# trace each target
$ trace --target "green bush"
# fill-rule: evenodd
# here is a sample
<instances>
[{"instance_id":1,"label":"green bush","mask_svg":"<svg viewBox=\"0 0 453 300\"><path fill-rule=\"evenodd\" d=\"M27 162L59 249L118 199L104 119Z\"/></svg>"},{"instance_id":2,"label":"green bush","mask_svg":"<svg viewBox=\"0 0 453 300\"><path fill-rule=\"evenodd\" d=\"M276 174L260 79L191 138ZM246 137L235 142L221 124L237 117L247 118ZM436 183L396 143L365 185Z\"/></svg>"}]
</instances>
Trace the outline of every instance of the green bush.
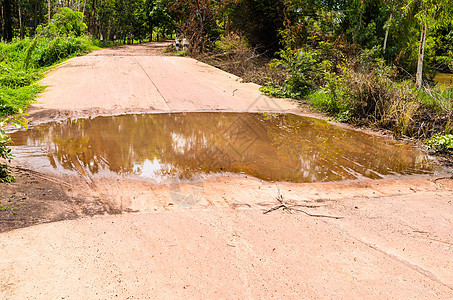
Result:
<instances>
[{"instance_id":1,"label":"green bush","mask_svg":"<svg viewBox=\"0 0 453 300\"><path fill-rule=\"evenodd\" d=\"M453 135L451 134L448 134L444 135L436 135L427 141L426 142L427 148L439 153L452 153L453 151Z\"/></svg>"},{"instance_id":2,"label":"green bush","mask_svg":"<svg viewBox=\"0 0 453 300\"><path fill-rule=\"evenodd\" d=\"M0 122L3 116L4 117L17 113L19 109L23 108L29 104L35 99L36 95L40 93L44 88L44 87L37 85L30 85L18 88L4 88L0 89Z\"/></svg>"},{"instance_id":3,"label":"green bush","mask_svg":"<svg viewBox=\"0 0 453 300\"><path fill-rule=\"evenodd\" d=\"M14 88L19 87L23 87L31 84L39 79L40 79L40 75L36 72L23 70L10 67L0 64L0 87L9 87Z\"/></svg>"},{"instance_id":4,"label":"green bush","mask_svg":"<svg viewBox=\"0 0 453 300\"><path fill-rule=\"evenodd\" d=\"M292 41L284 39L287 47L277 53L279 58L273 60L270 65L270 69L282 72L286 75L283 83L271 77L262 89L263 92L274 96L302 99L315 90L327 84L327 82L332 74L336 74L341 71L337 69L345 62L345 56L342 51L354 51L341 41L332 42L328 40L322 40L316 35L309 38L309 43L303 47L298 49L292 49ZM280 33L285 36L285 30Z\"/></svg>"},{"instance_id":5,"label":"green bush","mask_svg":"<svg viewBox=\"0 0 453 300\"><path fill-rule=\"evenodd\" d=\"M1 163L1 160L4 160L9 163L13 157L11 153L11 149L7 147L7 146L11 144L11 140L9 139L3 139L5 140L0 139L0 182L10 182L14 181L15 178L11 171L11 169L7 164Z\"/></svg>"},{"instance_id":6,"label":"green bush","mask_svg":"<svg viewBox=\"0 0 453 300\"><path fill-rule=\"evenodd\" d=\"M74 11L67 7L62 7L64 8L59 9L59 12L53 16L51 22L47 26L43 27L40 25L37 29L38 34L45 37L52 38L64 36L81 37L85 33L87 29L87 25L83 21L83 13Z\"/></svg>"},{"instance_id":7,"label":"green bush","mask_svg":"<svg viewBox=\"0 0 453 300\"><path fill-rule=\"evenodd\" d=\"M32 61L37 67L41 67L50 66L61 61L72 56L81 55L90 51L90 45L88 40L84 38L66 37L57 37L53 39L45 38L41 38L31 56L32 57Z\"/></svg>"},{"instance_id":8,"label":"green bush","mask_svg":"<svg viewBox=\"0 0 453 300\"><path fill-rule=\"evenodd\" d=\"M309 93L315 86L315 79L319 71L320 63L318 60L317 54L315 51L303 49L294 50L287 48L277 53L281 57L272 61L270 65L271 69L276 69L283 70L286 74L286 80L282 86L278 86L274 82L270 81L260 90L273 96L293 98L300 99Z\"/></svg>"}]
</instances>

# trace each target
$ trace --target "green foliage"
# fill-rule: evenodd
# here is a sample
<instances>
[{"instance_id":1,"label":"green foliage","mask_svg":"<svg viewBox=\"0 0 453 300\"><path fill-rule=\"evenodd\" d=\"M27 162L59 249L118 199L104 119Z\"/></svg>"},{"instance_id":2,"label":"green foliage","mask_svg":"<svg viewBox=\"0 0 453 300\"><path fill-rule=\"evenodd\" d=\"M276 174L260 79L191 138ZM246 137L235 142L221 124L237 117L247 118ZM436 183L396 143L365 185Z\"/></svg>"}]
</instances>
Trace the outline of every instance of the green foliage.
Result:
<instances>
[{"instance_id":1,"label":"green foliage","mask_svg":"<svg viewBox=\"0 0 453 300\"><path fill-rule=\"evenodd\" d=\"M38 26L37 31L38 34L45 37L52 38L64 36L79 37L85 33L87 29L87 25L83 21L83 13L74 11L66 7L64 7L59 10L59 12L53 16L51 21L46 27Z\"/></svg>"},{"instance_id":2,"label":"green foliage","mask_svg":"<svg viewBox=\"0 0 453 300\"><path fill-rule=\"evenodd\" d=\"M316 108L320 111L326 112L334 116L335 116L336 120L342 122L347 122L351 120L352 115L354 108L352 104L347 97L346 93L336 90L334 94L327 92L323 90L319 90L308 95L308 99L313 105Z\"/></svg>"},{"instance_id":3,"label":"green foliage","mask_svg":"<svg viewBox=\"0 0 453 300\"><path fill-rule=\"evenodd\" d=\"M338 121L376 126L392 130L398 135L405 135L417 137L424 137L429 136L445 127L453 111L453 104L452 91L448 89L442 90L434 88L420 91L413 89L411 81L400 81L398 75L397 68L387 65L382 56L382 50L379 46L359 51L349 47L338 41L332 42L320 39L316 36L307 39L312 43L301 49L293 50L289 47L279 53L280 57L271 63L271 67L279 69L285 73L285 80L280 82L271 78L261 91L275 97L286 97L307 100L317 109L333 116ZM290 40L290 44L295 42Z\"/></svg>"},{"instance_id":4,"label":"green foliage","mask_svg":"<svg viewBox=\"0 0 453 300\"><path fill-rule=\"evenodd\" d=\"M32 54L32 61L37 67L41 67L50 66L61 61L62 59L66 59L70 57L84 54L90 52L90 42L87 38L62 37L58 37L51 39L45 37L40 40Z\"/></svg>"},{"instance_id":5,"label":"green foliage","mask_svg":"<svg viewBox=\"0 0 453 300\"><path fill-rule=\"evenodd\" d=\"M40 79L40 75L36 72L31 71L31 72L22 69L18 69L13 66L9 66L5 64L0 64L0 86L5 87L9 87L13 88L22 87L29 85L39 79Z\"/></svg>"},{"instance_id":6,"label":"green foliage","mask_svg":"<svg viewBox=\"0 0 453 300\"><path fill-rule=\"evenodd\" d=\"M45 88L38 85L32 84L32 85L15 88L8 87L0 89L0 118L8 116L19 112L20 109L25 107L32 103L38 93L39 94Z\"/></svg>"},{"instance_id":7,"label":"green foliage","mask_svg":"<svg viewBox=\"0 0 453 300\"><path fill-rule=\"evenodd\" d=\"M11 149L7 147L7 146L11 144L10 138L5 140L0 139L0 179L0 183L5 182L10 182L14 181L15 178L11 171L11 168L6 164L1 162L3 160L8 161L6 162L10 163L13 157L11 153Z\"/></svg>"},{"instance_id":8,"label":"green foliage","mask_svg":"<svg viewBox=\"0 0 453 300\"><path fill-rule=\"evenodd\" d=\"M292 98L296 99L296 95L291 94L291 92L286 89L285 88L285 87L272 82L270 78L268 78L268 80L264 86L260 87L260 91L263 93L273 97L280 98Z\"/></svg>"},{"instance_id":9,"label":"green foliage","mask_svg":"<svg viewBox=\"0 0 453 300\"><path fill-rule=\"evenodd\" d=\"M6 164L11 162L13 156L11 153L11 149L6 147L12 143L10 139L7 135L2 128L8 125L12 125L18 128L24 127L27 128L28 126L27 120L21 109L18 110L19 114L13 117L10 117L3 121L0 121L0 182L13 182L15 178L12 172L10 167ZM5 164L1 161L7 162Z\"/></svg>"},{"instance_id":10,"label":"green foliage","mask_svg":"<svg viewBox=\"0 0 453 300\"><path fill-rule=\"evenodd\" d=\"M278 52L279 58L272 60L269 68L280 71L285 74L285 79L283 83L278 83L271 79L261 90L271 95L281 97L288 97L298 99L302 99L318 87L327 84L326 80L334 80L333 76L344 59L342 52L344 45L340 42L333 43L327 40L322 40L317 35L307 38L311 43L302 48L294 50L289 46L296 41L289 40L285 49ZM285 36L289 34L287 30L280 33Z\"/></svg>"},{"instance_id":11,"label":"green foliage","mask_svg":"<svg viewBox=\"0 0 453 300\"><path fill-rule=\"evenodd\" d=\"M443 135L436 135L434 136L430 139L426 141L427 148L439 153L453 153L453 135L451 134L447 134Z\"/></svg>"},{"instance_id":12,"label":"green foliage","mask_svg":"<svg viewBox=\"0 0 453 300\"><path fill-rule=\"evenodd\" d=\"M50 66L67 58L87 53L96 48L93 44L92 40L81 35L87 30L87 25L82 22L83 14L79 12L72 11L71 9L64 7L58 13L54 15L50 23L46 27L38 26L38 36L28 43L25 54L24 63L27 69L31 66L38 68Z\"/></svg>"},{"instance_id":13,"label":"green foliage","mask_svg":"<svg viewBox=\"0 0 453 300\"><path fill-rule=\"evenodd\" d=\"M272 61L270 65L271 68L281 70L285 72L286 76L285 82L282 86L278 86L274 82L270 81L260 90L273 96L286 97L291 98L300 99L306 95L316 86L315 83L319 75L320 71L324 70L330 66L326 61L321 61L318 53L311 49L303 49L293 50L289 48L278 52L279 58Z\"/></svg>"},{"instance_id":14,"label":"green foliage","mask_svg":"<svg viewBox=\"0 0 453 300\"><path fill-rule=\"evenodd\" d=\"M163 0L155 0L151 8L150 7L149 17L151 22L157 26L162 28L169 27L173 27L171 26L173 22L173 21L171 16Z\"/></svg>"}]
</instances>

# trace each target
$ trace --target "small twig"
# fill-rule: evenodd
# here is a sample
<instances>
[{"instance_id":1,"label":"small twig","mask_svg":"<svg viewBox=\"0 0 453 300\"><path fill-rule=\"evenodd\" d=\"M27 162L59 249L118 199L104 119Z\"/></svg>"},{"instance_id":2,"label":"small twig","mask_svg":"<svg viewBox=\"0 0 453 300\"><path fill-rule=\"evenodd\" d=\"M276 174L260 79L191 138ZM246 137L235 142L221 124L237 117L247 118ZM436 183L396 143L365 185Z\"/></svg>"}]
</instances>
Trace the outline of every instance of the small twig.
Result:
<instances>
[{"instance_id":1,"label":"small twig","mask_svg":"<svg viewBox=\"0 0 453 300\"><path fill-rule=\"evenodd\" d=\"M267 214L276 210L281 209L286 210L290 212L293 210L294 211L301 212L311 217L329 218L338 219L343 219L344 217L333 216L327 215L316 214L312 214L300 209L299 209L295 207L299 207L302 205L290 205L286 204L280 191L279 187L277 186L278 191L278 195L275 199L280 202L280 204L276 206L275 206L268 210L263 213Z\"/></svg>"},{"instance_id":2,"label":"small twig","mask_svg":"<svg viewBox=\"0 0 453 300\"><path fill-rule=\"evenodd\" d=\"M287 209L288 208L284 205L280 205L276 206L270 209L263 213L266 214L272 212L272 211L277 210L281 208Z\"/></svg>"},{"instance_id":3,"label":"small twig","mask_svg":"<svg viewBox=\"0 0 453 300\"><path fill-rule=\"evenodd\" d=\"M451 176L442 177L434 179L434 182L437 182L439 180L445 180L443 179L453 180L453 175Z\"/></svg>"},{"instance_id":4,"label":"small twig","mask_svg":"<svg viewBox=\"0 0 453 300\"><path fill-rule=\"evenodd\" d=\"M305 211L291 207L290 209L300 212L301 212L309 216L314 217L333 218L331 219L343 219L344 217L335 216L325 215L315 214L311 214Z\"/></svg>"}]
</instances>

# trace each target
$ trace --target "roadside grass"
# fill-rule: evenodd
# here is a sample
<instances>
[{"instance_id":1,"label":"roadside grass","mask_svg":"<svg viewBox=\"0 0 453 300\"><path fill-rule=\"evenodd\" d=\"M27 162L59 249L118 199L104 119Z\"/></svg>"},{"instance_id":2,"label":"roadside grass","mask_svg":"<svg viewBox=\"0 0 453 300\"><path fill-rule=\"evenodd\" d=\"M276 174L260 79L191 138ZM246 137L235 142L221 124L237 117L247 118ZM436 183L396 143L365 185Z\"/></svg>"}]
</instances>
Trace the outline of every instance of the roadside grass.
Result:
<instances>
[{"instance_id":1,"label":"roadside grass","mask_svg":"<svg viewBox=\"0 0 453 300\"><path fill-rule=\"evenodd\" d=\"M4 87L0 88L0 118L15 114L21 109L23 109L33 102L38 94L46 88L43 86L32 84L34 85L25 86L16 88Z\"/></svg>"},{"instance_id":2,"label":"roadside grass","mask_svg":"<svg viewBox=\"0 0 453 300\"><path fill-rule=\"evenodd\" d=\"M66 60L72 57L85 54L100 48L94 45L88 37L57 37L52 39L45 37L37 37L33 39L27 38L20 40L17 39L10 43L0 43L0 120L16 113L21 109L24 110L28 105L32 103L38 94L45 88L36 84L43 76L43 73L53 66Z\"/></svg>"},{"instance_id":3,"label":"roadside grass","mask_svg":"<svg viewBox=\"0 0 453 300\"><path fill-rule=\"evenodd\" d=\"M176 51L176 48L173 42L172 44L171 44L163 49L163 52L173 56L186 56L187 54L187 50L182 50Z\"/></svg>"}]
</instances>

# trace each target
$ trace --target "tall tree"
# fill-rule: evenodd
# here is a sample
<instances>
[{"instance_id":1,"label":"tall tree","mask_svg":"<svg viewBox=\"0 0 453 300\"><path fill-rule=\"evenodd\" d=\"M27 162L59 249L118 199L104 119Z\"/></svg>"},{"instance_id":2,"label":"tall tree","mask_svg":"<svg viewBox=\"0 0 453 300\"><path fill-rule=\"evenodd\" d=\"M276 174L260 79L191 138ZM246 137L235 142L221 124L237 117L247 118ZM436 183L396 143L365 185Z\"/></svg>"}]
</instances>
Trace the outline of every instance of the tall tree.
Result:
<instances>
[{"instance_id":1,"label":"tall tree","mask_svg":"<svg viewBox=\"0 0 453 300\"><path fill-rule=\"evenodd\" d=\"M423 68L427 35L428 35L430 30L444 26L453 22L452 16L453 12L453 1L449 0L409 0L405 8L406 12L415 12L415 17L420 21L420 36L418 56L416 79L416 88L421 89L423 85Z\"/></svg>"},{"instance_id":2,"label":"tall tree","mask_svg":"<svg viewBox=\"0 0 453 300\"><path fill-rule=\"evenodd\" d=\"M174 20L179 31L183 33L188 40L191 46L189 51L196 52L200 52L204 50L208 44L216 40L220 36L219 27L217 22L219 12L221 8L220 4L213 0L196 0L174 1L167 0L162 1L169 10L173 19Z\"/></svg>"},{"instance_id":3,"label":"tall tree","mask_svg":"<svg viewBox=\"0 0 453 300\"><path fill-rule=\"evenodd\" d=\"M233 29L239 32L246 37L251 44L260 52L272 55L279 49L279 31L284 28L286 10L287 6L285 0L238 0L235 5L230 17Z\"/></svg>"},{"instance_id":4,"label":"tall tree","mask_svg":"<svg viewBox=\"0 0 453 300\"><path fill-rule=\"evenodd\" d=\"M4 30L5 40L9 42L12 41L13 37L12 17L11 4L11 0L3 0L3 12L4 26Z\"/></svg>"}]
</instances>

